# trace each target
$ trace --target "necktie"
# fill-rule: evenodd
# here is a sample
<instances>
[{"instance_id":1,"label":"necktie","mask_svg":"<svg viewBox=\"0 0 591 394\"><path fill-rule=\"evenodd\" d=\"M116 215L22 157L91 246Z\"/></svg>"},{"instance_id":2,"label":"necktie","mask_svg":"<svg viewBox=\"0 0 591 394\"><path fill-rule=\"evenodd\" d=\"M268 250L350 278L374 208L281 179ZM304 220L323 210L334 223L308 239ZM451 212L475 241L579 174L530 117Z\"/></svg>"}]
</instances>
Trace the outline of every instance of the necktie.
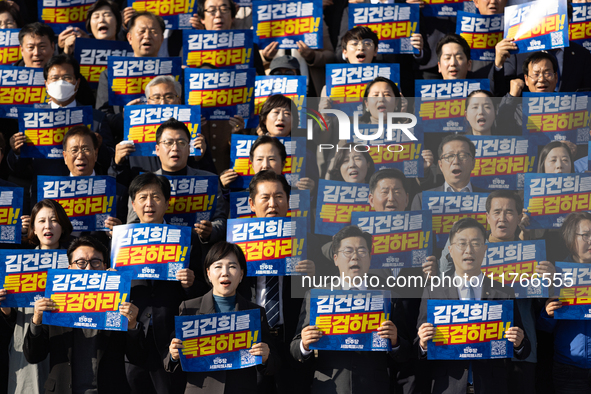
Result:
<instances>
[{"instance_id":1,"label":"necktie","mask_svg":"<svg viewBox=\"0 0 591 394\"><path fill-rule=\"evenodd\" d=\"M279 281L278 276L268 276L266 280L265 305L264 306L268 322L270 328L276 326L279 320Z\"/></svg>"},{"instance_id":2,"label":"necktie","mask_svg":"<svg viewBox=\"0 0 591 394\"><path fill-rule=\"evenodd\" d=\"M470 286L470 282L466 280L466 287L468 290L468 299L470 300L474 300L475 296L474 289ZM472 385L473 383L472 361L469 362L468 377L468 383Z\"/></svg>"}]
</instances>

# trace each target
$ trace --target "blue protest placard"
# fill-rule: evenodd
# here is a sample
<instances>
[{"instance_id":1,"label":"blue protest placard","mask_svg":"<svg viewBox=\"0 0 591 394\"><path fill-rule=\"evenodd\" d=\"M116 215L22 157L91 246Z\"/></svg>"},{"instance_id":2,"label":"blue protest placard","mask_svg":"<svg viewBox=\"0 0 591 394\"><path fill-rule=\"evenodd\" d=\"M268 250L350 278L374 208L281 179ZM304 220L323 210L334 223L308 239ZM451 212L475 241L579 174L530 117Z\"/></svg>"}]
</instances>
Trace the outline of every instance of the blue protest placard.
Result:
<instances>
[{"instance_id":1,"label":"blue protest placard","mask_svg":"<svg viewBox=\"0 0 591 394\"><path fill-rule=\"evenodd\" d=\"M373 161L376 170L394 168L402 171L407 178L415 178L424 176L424 163L421 154L421 149L424 143L424 134L421 126L408 129L411 135L415 137L416 141L409 139L411 138L400 129L394 129L392 133L392 138L388 140L387 133L383 132L381 137L369 141L359 138L356 130L349 141L355 144L367 146L359 149L367 149ZM359 124L359 133L363 136L373 136L379 133L380 125L370 124Z\"/></svg>"},{"instance_id":2,"label":"blue protest placard","mask_svg":"<svg viewBox=\"0 0 591 394\"><path fill-rule=\"evenodd\" d=\"M424 0L425 5L421 10L422 16L433 17L456 17L459 11L472 12L477 12L471 0Z\"/></svg>"},{"instance_id":3,"label":"blue protest placard","mask_svg":"<svg viewBox=\"0 0 591 394\"><path fill-rule=\"evenodd\" d=\"M579 92L575 93L523 93L523 136L538 145L544 145L553 141L569 141L575 144L587 144L589 140L589 112L591 108L591 103L588 92Z\"/></svg>"},{"instance_id":4,"label":"blue protest placard","mask_svg":"<svg viewBox=\"0 0 591 394\"><path fill-rule=\"evenodd\" d=\"M339 181L335 181L320 179L318 187L317 208L316 212L315 229L315 234L333 235L346 226L351 225L351 212L368 212L372 210L369 204L369 185L360 183L350 183Z\"/></svg>"},{"instance_id":5,"label":"blue protest placard","mask_svg":"<svg viewBox=\"0 0 591 394\"><path fill-rule=\"evenodd\" d=\"M137 12L141 12L146 11L162 17L165 21L166 29L172 30L185 29L191 29L190 18L197 12L196 3L194 0L177 0L173 1L167 0L132 0L127 4Z\"/></svg>"},{"instance_id":6,"label":"blue protest placard","mask_svg":"<svg viewBox=\"0 0 591 394\"><path fill-rule=\"evenodd\" d=\"M129 155L134 156L156 156L156 132L160 125L172 118L185 124L189 130L191 137L189 145L190 151L190 156L201 156L201 149L194 148L193 141L200 132L201 118L200 106L176 105L170 105L136 105L127 107L124 113L124 139L133 142L136 150Z\"/></svg>"},{"instance_id":7,"label":"blue protest placard","mask_svg":"<svg viewBox=\"0 0 591 394\"><path fill-rule=\"evenodd\" d=\"M259 115L264 104L270 95L281 94L291 99L297 108L298 111L299 123L298 127L305 128L306 116L307 76L278 75L272 76L256 76L255 83L255 101L254 114L257 115L249 120L248 126L254 128L259 125Z\"/></svg>"},{"instance_id":8,"label":"blue protest placard","mask_svg":"<svg viewBox=\"0 0 591 394\"><path fill-rule=\"evenodd\" d=\"M561 227L567 215L572 212L591 211L591 173L579 174L525 174L524 195L525 208L530 220L529 229L557 229Z\"/></svg>"},{"instance_id":9,"label":"blue protest placard","mask_svg":"<svg viewBox=\"0 0 591 394\"><path fill-rule=\"evenodd\" d=\"M419 32L419 27L420 9L418 4L374 4L352 3L349 6L349 16L348 23L349 29L360 26L367 27L377 34L379 39L378 50L378 54L420 54L419 49L414 48L411 44L410 37L414 34Z\"/></svg>"},{"instance_id":10,"label":"blue protest placard","mask_svg":"<svg viewBox=\"0 0 591 394\"><path fill-rule=\"evenodd\" d=\"M367 290L363 291L337 290L332 291L328 290L312 289L310 293L310 325L314 325L324 333L318 341L311 344L309 349L328 350L357 351L391 351L391 341L380 337L377 330L382 323L390 319L391 307L390 293L386 291Z\"/></svg>"},{"instance_id":11,"label":"blue protest placard","mask_svg":"<svg viewBox=\"0 0 591 394\"><path fill-rule=\"evenodd\" d=\"M514 53L534 52L569 46L569 31L567 9L567 0L539 0L511 6L505 7L504 14L504 38L512 38L519 49L510 52Z\"/></svg>"},{"instance_id":12,"label":"blue protest placard","mask_svg":"<svg viewBox=\"0 0 591 394\"><path fill-rule=\"evenodd\" d=\"M490 81L487 79L468 79L464 80L415 80L415 94L417 98L415 102L415 114L419 122L423 127L423 132L467 132L469 126L464 122L465 110L465 102L467 97L472 91L479 90L490 90Z\"/></svg>"},{"instance_id":13,"label":"blue protest placard","mask_svg":"<svg viewBox=\"0 0 591 394\"><path fill-rule=\"evenodd\" d=\"M101 40L89 38L76 38L74 56L80 66L80 74L85 77L92 89L98 89L98 84L101 73L107 69L109 57L122 57L133 56L133 51L130 45L127 41L123 41Z\"/></svg>"},{"instance_id":14,"label":"blue protest placard","mask_svg":"<svg viewBox=\"0 0 591 394\"><path fill-rule=\"evenodd\" d=\"M45 291L45 297L53 300L58 306L58 310L51 312L43 312L43 324L66 327L121 331L128 331L128 319L119 313L119 306L125 302L129 302L131 283L131 274L122 272L87 270L52 269L47 272L47 285Z\"/></svg>"},{"instance_id":15,"label":"blue protest placard","mask_svg":"<svg viewBox=\"0 0 591 394\"><path fill-rule=\"evenodd\" d=\"M0 187L0 243L4 243L21 244L21 236L22 224L21 217L23 210L24 192L23 188Z\"/></svg>"},{"instance_id":16,"label":"blue protest placard","mask_svg":"<svg viewBox=\"0 0 591 394\"><path fill-rule=\"evenodd\" d=\"M18 38L20 29L0 29L0 65L11 65L15 63L23 57L20 50L20 43Z\"/></svg>"},{"instance_id":17,"label":"blue protest placard","mask_svg":"<svg viewBox=\"0 0 591 394\"><path fill-rule=\"evenodd\" d=\"M248 187L255 173L249 156L251 148L254 142L260 137L240 134L232 134L231 139L230 167L240 176L229 185L234 189L244 189ZM305 175L305 167L304 158L306 155L306 141L304 137L281 137L279 139L286 148L287 158L282 173L290 185L293 186Z\"/></svg>"},{"instance_id":18,"label":"blue protest placard","mask_svg":"<svg viewBox=\"0 0 591 394\"><path fill-rule=\"evenodd\" d=\"M438 248L443 249L446 243L453 224L462 219L468 217L476 219L488 230L490 229L486 216L486 201L488 193L448 192L442 192L424 191L422 194L422 209L431 211L433 215L432 218L432 228L433 232L436 236L436 244Z\"/></svg>"},{"instance_id":19,"label":"blue protest placard","mask_svg":"<svg viewBox=\"0 0 591 394\"><path fill-rule=\"evenodd\" d=\"M292 189L290 195L289 204L288 217L309 217L310 213L310 190L302 190ZM231 192L229 200L230 204L230 218L236 219L245 218L251 218L256 217L249 204L249 194L248 190L243 192ZM308 220L308 228L310 224L310 220Z\"/></svg>"},{"instance_id":20,"label":"blue protest placard","mask_svg":"<svg viewBox=\"0 0 591 394\"><path fill-rule=\"evenodd\" d=\"M516 298L535 298L548 297L548 288L550 284L547 280L553 280L549 273L547 278L542 281L544 277L540 274L536 274L536 268L539 262L546 260L546 245L544 240L537 240L535 241L493 242L487 243L487 248L485 257L482 264L482 271L485 276L502 283L513 288ZM539 285L536 284L538 278L540 280ZM528 280L521 281L522 278L527 278ZM530 280L537 277L535 281Z\"/></svg>"},{"instance_id":21,"label":"blue protest placard","mask_svg":"<svg viewBox=\"0 0 591 394\"><path fill-rule=\"evenodd\" d=\"M254 67L253 40L253 30L247 30L211 31L209 30L183 30L183 64L190 67L200 67L204 64L208 64L220 68L225 68L246 69Z\"/></svg>"},{"instance_id":22,"label":"blue protest placard","mask_svg":"<svg viewBox=\"0 0 591 394\"><path fill-rule=\"evenodd\" d=\"M175 330L176 338L182 340L184 348L179 350L180 359L182 370L186 372L203 372L238 369L251 367L262 363L262 356L252 356L249 351L255 343L261 343L261 336L260 309L254 309L243 311L186 316L175 316Z\"/></svg>"},{"instance_id":23,"label":"blue protest placard","mask_svg":"<svg viewBox=\"0 0 591 394\"><path fill-rule=\"evenodd\" d=\"M525 173L534 171L534 165L537 153L537 145L521 137L480 136L468 135L467 137L473 142L476 148L475 165L470 178L471 183L476 186L485 189L492 190L523 190L524 180Z\"/></svg>"},{"instance_id":24,"label":"blue protest placard","mask_svg":"<svg viewBox=\"0 0 591 394\"><path fill-rule=\"evenodd\" d=\"M170 181L171 187L171 196L169 202L168 208L163 219L168 223L178 226L186 226L193 227L195 223L205 220L211 220L216 208L219 177L215 176L164 176Z\"/></svg>"},{"instance_id":25,"label":"blue protest placard","mask_svg":"<svg viewBox=\"0 0 591 394\"><path fill-rule=\"evenodd\" d=\"M2 303L2 307L32 307L37 299L42 298L45 293L47 274L47 270L52 269L67 269L69 264L66 250L42 250L38 249L32 250L0 250L0 259L3 263L0 264L0 287L7 291L6 299Z\"/></svg>"},{"instance_id":26,"label":"blue protest placard","mask_svg":"<svg viewBox=\"0 0 591 394\"><path fill-rule=\"evenodd\" d=\"M269 218L230 219L227 223L227 240L240 246L244 252L246 259L248 276L275 276L296 275L295 266L298 262L306 260L306 244L307 218L299 217L289 218L285 217Z\"/></svg>"},{"instance_id":27,"label":"blue protest placard","mask_svg":"<svg viewBox=\"0 0 591 394\"><path fill-rule=\"evenodd\" d=\"M63 207L71 222L74 231L111 231L104 223L107 218L116 216L116 179L109 176L87 176L71 177L37 176L37 197L39 201L46 198L55 200Z\"/></svg>"},{"instance_id":28,"label":"blue protest placard","mask_svg":"<svg viewBox=\"0 0 591 394\"><path fill-rule=\"evenodd\" d=\"M87 17L88 10L97 0L37 0L38 20L40 22L49 25L57 35L63 31L68 27L76 27L86 31L85 24Z\"/></svg>"},{"instance_id":29,"label":"blue protest placard","mask_svg":"<svg viewBox=\"0 0 591 394\"><path fill-rule=\"evenodd\" d=\"M562 262L555 262L558 277L553 283L556 287L560 288L559 299L562 303L562 307L554 311L554 319L565 320L591 320L591 299L589 296L591 289L591 270L586 264Z\"/></svg>"},{"instance_id":30,"label":"blue protest placard","mask_svg":"<svg viewBox=\"0 0 591 394\"><path fill-rule=\"evenodd\" d=\"M572 19L569 23L569 41L573 41L591 51L591 4L586 4L572 4L573 11L572 12Z\"/></svg>"},{"instance_id":31,"label":"blue protest placard","mask_svg":"<svg viewBox=\"0 0 591 394\"><path fill-rule=\"evenodd\" d=\"M116 57L112 56L108 60L109 105L116 106L124 106L132 100L139 98L145 97L145 88L149 82L157 76L164 75L171 75L182 84L183 73L182 70L182 59L178 57L157 58Z\"/></svg>"},{"instance_id":32,"label":"blue protest placard","mask_svg":"<svg viewBox=\"0 0 591 394\"><path fill-rule=\"evenodd\" d=\"M164 224L146 224L137 223L115 226L113 230L111 253L112 266L119 271L132 273L132 279L175 280L177 271L188 267L190 262L191 238L191 228Z\"/></svg>"},{"instance_id":33,"label":"blue protest placard","mask_svg":"<svg viewBox=\"0 0 591 394\"><path fill-rule=\"evenodd\" d=\"M66 108L54 109L20 108L18 112L19 130L26 136L26 143L22 146L20 156L24 158L32 158L63 159L63 139L66 132L74 126L83 125L89 128L93 125L93 109L89 106L84 107Z\"/></svg>"},{"instance_id":34,"label":"blue protest placard","mask_svg":"<svg viewBox=\"0 0 591 394\"><path fill-rule=\"evenodd\" d=\"M503 39L503 15L494 14L490 15L473 14L461 11L458 11L456 23L456 33L462 36L467 42L471 49L471 60L490 61L494 61L495 57L495 47L497 43Z\"/></svg>"},{"instance_id":35,"label":"blue protest placard","mask_svg":"<svg viewBox=\"0 0 591 394\"><path fill-rule=\"evenodd\" d=\"M363 98L367 84L378 77L384 77L399 85L400 81L400 64L328 64L326 67L326 95L331 98L334 108L353 114L354 111L362 111L363 103Z\"/></svg>"},{"instance_id":36,"label":"blue protest placard","mask_svg":"<svg viewBox=\"0 0 591 394\"><path fill-rule=\"evenodd\" d=\"M351 224L355 225L372 236L371 255L371 268L394 268L421 267L427 257L432 255L433 243L431 227L431 211L415 211L411 212L351 212Z\"/></svg>"},{"instance_id":37,"label":"blue protest placard","mask_svg":"<svg viewBox=\"0 0 591 394\"><path fill-rule=\"evenodd\" d=\"M513 344L505 336L505 331L513 325L513 313L514 309L513 300L494 301L428 300L427 321L435 326L436 333L433 339L428 342L427 355L428 360L471 360L505 358L513 358Z\"/></svg>"},{"instance_id":38,"label":"blue protest placard","mask_svg":"<svg viewBox=\"0 0 591 394\"><path fill-rule=\"evenodd\" d=\"M29 67L5 66L0 66L0 117L13 118L18 118L18 111L16 106L39 104L45 103L49 97L46 92L45 81L42 69Z\"/></svg>"},{"instance_id":39,"label":"blue protest placard","mask_svg":"<svg viewBox=\"0 0 591 394\"><path fill-rule=\"evenodd\" d=\"M185 94L187 105L200 105L202 115L209 120L228 120L237 114L246 120L254 117L254 89L256 73L255 69L235 70L213 70L185 68Z\"/></svg>"},{"instance_id":40,"label":"blue protest placard","mask_svg":"<svg viewBox=\"0 0 591 394\"><path fill-rule=\"evenodd\" d=\"M323 7L322 0L308 0L304 1L252 1L252 22L255 33L254 40L261 50L274 42L279 42L279 49L298 49L297 41L302 41L312 49L323 49Z\"/></svg>"}]
</instances>

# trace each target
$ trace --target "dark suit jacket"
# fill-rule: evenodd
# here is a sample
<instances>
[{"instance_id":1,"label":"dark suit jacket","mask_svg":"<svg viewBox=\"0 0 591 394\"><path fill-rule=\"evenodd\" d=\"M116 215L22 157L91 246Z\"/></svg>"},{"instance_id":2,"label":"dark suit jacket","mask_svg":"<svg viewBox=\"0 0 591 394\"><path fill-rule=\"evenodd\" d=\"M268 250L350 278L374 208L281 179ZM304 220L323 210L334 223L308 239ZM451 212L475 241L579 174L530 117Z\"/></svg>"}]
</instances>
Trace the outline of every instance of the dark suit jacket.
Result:
<instances>
[{"instance_id":1,"label":"dark suit jacket","mask_svg":"<svg viewBox=\"0 0 591 394\"><path fill-rule=\"evenodd\" d=\"M591 55L587 49L577 43L570 41L569 46L564 48L563 64L560 77L561 79L560 92L574 92L580 89L587 89L591 88L591 75L587 72L591 67ZM505 63L502 69L497 71L494 66L490 69L489 76L491 84L491 90L495 96L502 97L510 91L510 80L517 78L525 79L522 70L522 66L525 60L530 53L520 53L511 56Z\"/></svg>"},{"instance_id":2,"label":"dark suit jacket","mask_svg":"<svg viewBox=\"0 0 591 394\"><path fill-rule=\"evenodd\" d=\"M472 368L475 392L482 394L508 393L507 373L511 363L511 359L493 359L472 361ZM433 383L432 393L447 393L452 394L465 392L467 385L469 361L431 360L431 364ZM446 299L455 300L459 299L457 288L453 286L444 286L431 288L427 286L424 291L417 323L417 329L427 321L427 300L432 299ZM493 281L492 287L490 279L485 277L482 286L482 300L493 300L514 299L515 295L512 289L504 287L499 283ZM515 353L517 359L523 360L529 356L531 349L531 345L524 330L525 336L522 342L523 348L519 354ZM514 326L523 328L521 317L516 302L514 308ZM427 357L422 355L419 345L419 337L414 340L419 359L426 360Z\"/></svg>"},{"instance_id":3,"label":"dark suit jacket","mask_svg":"<svg viewBox=\"0 0 591 394\"><path fill-rule=\"evenodd\" d=\"M201 372L187 372L187 385L185 393L190 394L206 393L211 394L228 394L257 393L257 372L263 375L273 375L279 368L279 358L270 333L264 308L252 303L237 293L236 298L236 311L259 309L261 318L261 341L269 345L270 351L266 364L248 368L227 371ZM179 315L199 315L216 313L214 303L213 290L204 295L204 296L186 301L181 304L179 310ZM164 358L164 366L166 371L173 372L180 367L180 363L172 361L168 352Z\"/></svg>"},{"instance_id":4,"label":"dark suit jacket","mask_svg":"<svg viewBox=\"0 0 591 394\"><path fill-rule=\"evenodd\" d=\"M73 336L74 328L42 325L42 331L36 336L32 335L31 327L27 330L23 346L23 352L28 363L38 363L50 356L50 371L48 379L45 384L46 393L53 393L68 394L72 392L72 370L71 365L74 348ZM98 366L97 379L98 391L111 394L120 393L129 393L129 387L125 376L124 357L135 361L147 358L146 357L144 332L141 328L125 332L98 330L97 356Z\"/></svg>"},{"instance_id":5,"label":"dark suit jacket","mask_svg":"<svg viewBox=\"0 0 591 394\"><path fill-rule=\"evenodd\" d=\"M413 200L411 206L411 211L420 210L422 210L422 192L416 195ZM473 192L481 192L486 193L490 192L488 190L477 187L474 185L472 185ZM442 185L426 191L440 192L444 192L444 186Z\"/></svg>"},{"instance_id":6,"label":"dark suit jacket","mask_svg":"<svg viewBox=\"0 0 591 394\"><path fill-rule=\"evenodd\" d=\"M310 295L308 291L301 310L297 333L291 343L291 355L295 359L310 366L314 371L314 379L312 385L312 393L324 394L333 393L343 394L348 393L389 393L389 387L390 381L388 367L391 360L398 362L406 362L410 356L411 346L406 336L406 327L398 308L397 301L393 299L391 318L398 330L398 338L399 346L390 352L374 351L333 351L319 350L316 358L314 353L304 358L300 349L302 329L310 325Z\"/></svg>"}]
</instances>

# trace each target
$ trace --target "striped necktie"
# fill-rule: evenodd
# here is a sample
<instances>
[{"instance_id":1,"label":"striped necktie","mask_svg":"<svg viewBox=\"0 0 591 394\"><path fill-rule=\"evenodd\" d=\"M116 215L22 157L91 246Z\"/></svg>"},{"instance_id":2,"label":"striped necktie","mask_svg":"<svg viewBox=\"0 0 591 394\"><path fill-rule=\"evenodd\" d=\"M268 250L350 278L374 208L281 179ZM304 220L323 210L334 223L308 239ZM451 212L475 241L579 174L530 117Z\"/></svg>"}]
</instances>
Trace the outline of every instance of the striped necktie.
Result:
<instances>
[{"instance_id":1,"label":"striped necktie","mask_svg":"<svg viewBox=\"0 0 591 394\"><path fill-rule=\"evenodd\" d=\"M266 279L265 305L264 306L268 322L270 328L276 326L279 321L280 314L279 301L279 276L267 276Z\"/></svg>"}]
</instances>

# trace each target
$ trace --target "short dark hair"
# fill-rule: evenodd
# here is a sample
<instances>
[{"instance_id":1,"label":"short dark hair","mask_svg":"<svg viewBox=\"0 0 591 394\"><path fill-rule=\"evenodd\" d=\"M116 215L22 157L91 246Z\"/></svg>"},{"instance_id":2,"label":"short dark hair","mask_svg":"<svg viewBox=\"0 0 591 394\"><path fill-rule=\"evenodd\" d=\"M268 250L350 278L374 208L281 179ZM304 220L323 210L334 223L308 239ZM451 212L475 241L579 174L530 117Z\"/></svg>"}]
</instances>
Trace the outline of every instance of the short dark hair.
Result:
<instances>
[{"instance_id":1,"label":"short dark hair","mask_svg":"<svg viewBox=\"0 0 591 394\"><path fill-rule=\"evenodd\" d=\"M466 40L461 36L454 33L450 33L443 37L437 44L436 49L436 53L438 61L440 60L442 53L442 49L444 45L451 43L455 43L461 46L464 53L467 59L467 60L471 60L471 54L470 47Z\"/></svg>"},{"instance_id":2,"label":"short dark hair","mask_svg":"<svg viewBox=\"0 0 591 394\"><path fill-rule=\"evenodd\" d=\"M257 188L259 183L266 182L279 182L282 186L284 191L289 199L291 188L283 175L277 174L271 170L263 170L254 175L249 185L249 196L254 202L257 192Z\"/></svg>"},{"instance_id":3,"label":"short dark hair","mask_svg":"<svg viewBox=\"0 0 591 394\"><path fill-rule=\"evenodd\" d=\"M487 240L486 234L486 230L484 226L474 218L463 218L458 221L453 225L449 235L449 242L451 243L456 234L459 232L469 228L475 228L479 230L482 234L484 240Z\"/></svg>"},{"instance_id":4,"label":"short dark hair","mask_svg":"<svg viewBox=\"0 0 591 394\"><path fill-rule=\"evenodd\" d=\"M136 176L129 186L129 195L132 201L134 201L137 194L145 187L153 184L159 186L164 196L166 201L170 201L171 189L169 180L163 176L160 176L150 172Z\"/></svg>"},{"instance_id":5,"label":"short dark hair","mask_svg":"<svg viewBox=\"0 0 591 394\"><path fill-rule=\"evenodd\" d=\"M22 28L23 26L23 19L22 19L19 11L15 5L14 3L9 3L5 1L1 1L3 2L0 2L0 14L7 13L11 15L15 22L17 26L17 28Z\"/></svg>"},{"instance_id":6,"label":"short dark hair","mask_svg":"<svg viewBox=\"0 0 591 394\"><path fill-rule=\"evenodd\" d=\"M254 155L255 150L261 145L266 144L271 144L275 146L279 151L282 163L286 163L287 155L285 147L278 138L267 135L263 135L256 140L251 147L249 155L251 162L253 161Z\"/></svg>"},{"instance_id":7,"label":"short dark hair","mask_svg":"<svg viewBox=\"0 0 591 394\"><path fill-rule=\"evenodd\" d=\"M81 79L80 67L78 63L75 58L64 53L52 56L49 60L45 65L43 71L44 79L47 81L49 71L53 66L68 64L72 66L74 72L74 76L76 80Z\"/></svg>"},{"instance_id":8,"label":"short dark hair","mask_svg":"<svg viewBox=\"0 0 591 394\"><path fill-rule=\"evenodd\" d=\"M369 153L370 152L358 152L354 151L355 143L348 143L339 149L335 156L334 160L334 164L333 168L329 172L330 180L345 181L341 173L340 168L347 158L349 153L361 153L365 159L368 164L368 168L366 176L362 183L369 183L370 178L374 174L375 170L375 165L373 159ZM351 151L343 148L351 147Z\"/></svg>"},{"instance_id":9,"label":"short dark hair","mask_svg":"<svg viewBox=\"0 0 591 394\"><path fill-rule=\"evenodd\" d=\"M116 33L118 33L121 29L122 24L122 20L121 13L117 4L109 0L99 0L95 3L88 9L86 22L85 25L86 29L89 34L92 34L91 26L91 22L92 14L99 9L106 6L110 8L116 19Z\"/></svg>"},{"instance_id":10,"label":"short dark hair","mask_svg":"<svg viewBox=\"0 0 591 394\"><path fill-rule=\"evenodd\" d=\"M562 225L561 230L561 234L567 247L571 254L575 257L579 257L576 251L577 228L580 222L584 220L591 220L591 213L583 211L581 212L575 212L568 214Z\"/></svg>"},{"instance_id":11,"label":"short dark hair","mask_svg":"<svg viewBox=\"0 0 591 394\"><path fill-rule=\"evenodd\" d=\"M409 189L407 179L403 172L397 169L391 168L386 168L375 172L370 178L369 183L370 193L374 192L379 182L384 179L397 179L401 181L404 190L407 194Z\"/></svg>"},{"instance_id":12,"label":"short dark hair","mask_svg":"<svg viewBox=\"0 0 591 394\"><path fill-rule=\"evenodd\" d=\"M553 149L558 148L562 148L566 150L571 162L571 168L569 173L575 173L574 164L574 158L571 151L569 147L561 141L552 141L544 146L539 155L539 158L537 172L540 173L545 173L545 161L548 155Z\"/></svg>"},{"instance_id":13,"label":"short dark hair","mask_svg":"<svg viewBox=\"0 0 591 394\"><path fill-rule=\"evenodd\" d=\"M219 241L213 245L205 257L203 265L204 275L206 281L210 283L207 275L207 271L212 264L216 262L221 260L231 254L233 254L236 256L241 269L245 278L247 275L247 265L245 256L241 247L236 244L223 241Z\"/></svg>"},{"instance_id":14,"label":"short dark hair","mask_svg":"<svg viewBox=\"0 0 591 394\"><path fill-rule=\"evenodd\" d=\"M197 14L199 18L204 19L205 17L205 6L206 0L198 0L197 5ZM228 0L231 14L233 20L235 18L237 11L235 3L232 0Z\"/></svg>"},{"instance_id":15,"label":"short dark hair","mask_svg":"<svg viewBox=\"0 0 591 394\"><path fill-rule=\"evenodd\" d=\"M70 236L73 230L73 227L67 214L62 206L57 201L49 199L43 199L35 204L31 212L30 219L30 223L27 235L28 242L33 245L39 245L40 243L38 237L34 232L35 228L35 223L36 217L40 210L47 208L51 209L55 212L57 220L63 230L59 240L60 243L64 243Z\"/></svg>"},{"instance_id":16,"label":"short dark hair","mask_svg":"<svg viewBox=\"0 0 591 394\"><path fill-rule=\"evenodd\" d=\"M189 143L191 140L191 134L188 128L185 123L179 121L171 117L170 119L161 124L156 131L156 143L159 143L163 133L167 129L177 130L179 131L183 131L186 133Z\"/></svg>"},{"instance_id":17,"label":"short dark hair","mask_svg":"<svg viewBox=\"0 0 591 394\"><path fill-rule=\"evenodd\" d=\"M518 194L513 191L509 190L495 190L488 195L486 202L486 213L490 213L491 208L492 204L492 200L496 198L505 198L514 200L516 208L518 214L522 214L523 210L523 202L521 198Z\"/></svg>"},{"instance_id":18,"label":"short dark hair","mask_svg":"<svg viewBox=\"0 0 591 394\"><path fill-rule=\"evenodd\" d=\"M342 49L346 49L348 42L352 40L356 40L360 41L366 39L371 39L374 43L374 44L377 49L379 42L379 38L376 33L366 26L356 26L346 32L344 36L342 37L341 42Z\"/></svg>"},{"instance_id":19,"label":"short dark hair","mask_svg":"<svg viewBox=\"0 0 591 394\"><path fill-rule=\"evenodd\" d=\"M291 110L292 126L292 133L299 123L299 118L298 114L297 107L293 101L289 98L281 94L274 94L269 97L265 102L262 107L259 116L259 126L264 134L268 133L268 130L266 126L266 122L268 114L275 108L285 108Z\"/></svg>"},{"instance_id":20,"label":"short dark hair","mask_svg":"<svg viewBox=\"0 0 591 394\"><path fill-rule=\"evenodd\" d=\"M544 52L534 52L529 55L525 60L522 65L522 70L524 75L529 75L529 65L532 64L532 66L537 63L545 59L550 61L552 65L554 73L556 73L558 69L558 64L556 58L551 54Z\"/></svg>"},{"instance_id":21,"label":"short dark hair","mask_svg":"<svg viewBox=\"0 0 591 394\"><path fill-rule=\"evenodd\" d=\"M366 246L371 254L372 241L372 237L369 233L362 231L358 226L350 225L345 227L340 230L334 235L331 247L331 253L336 254L340 247L343 240L348 238L357 237L363 238L366 242Z\"/></svg>"},{"instance_id":22,"label":"short dark hair","mask_svg":"<svg viewBox=\"0 0 591 394\"><path fill-rule=\"evenodd\" d=\"M377 77L369 82L366 86L363 98L363 112L359 122L369 124L371 120L371 113L367 109L365 104L372 86L376 83L381 82L387 83L391 88L396 98L396 106L394 110L396 112L400 112L402 103L400 91L398 87L394 82L387 78L383 77Z\"/></svg>"},{"instance_id":23,"label":"short dark hair","mask_svg":"<svg viewBox=\"0 0 591 394\"><path fill-rule=\"evenodd\" d=\"M143 17L147 17L151 19L159 25L161 29L163 35L166 29L166 25L165 22L161 16L153 14L153 13L146 11L139 11L141 12L136 12L130 19L128 23L128 31L131 31L135 24L138 18Z\"/></svg>"},{"instance_id":24,"label":"short dark hair","mask_svg":"<svg viewBox=\"0 0 591 394\"><path fill-rule=\"evenodd\" d=\"M107 247L101 242L97 239L93 237L89 236L82 236L78 238L75 238L69 246L67 251L67 255L69 264L73 264L72 257L73 253L80 247L84 246L91 247L103 255L103 262L106 269L110 268L110 264L109 253Z\"/></svg>"},{"instance_id":25,"label":"short dark hair","mask_svg":"<svg viewBox=\"0 0 591 394\"><path fill-rule=\"evenodd\" d=\"M55 33L53 29L49 26L45 24L39 22L36 22L25 25L20 31L19 34L19 42L22 47L24 37L29 35L43 37L48 37L50 43L54 43Z\"/></svg>"},{"instance_id":26,"label":"short dark hair","mask_svg":"<svg viewBox=\"0 0 591 394\"><path fill-rule=\"evenodd\" d=\"M476 149L474 143L470 139L463 135L453 134L445 137L441 142L438 148L438 156L440 161L443 153L443 149L446 144L455 141L459 141L467 143L471 154L473 159L475 158L476 154Z\"/></svg>"},{"instance_id":27,"label":"short dark hair","mask_svg":"<svg viewBox=\"0 0 591 394\"><path fill-rule=\"evenodd\" d=\"M78 125L69 129L65 134L63 138L63 149L66 150L67 144L68 139L77 135L84 136L92 138L91 139L95 150L99 148L99 142L97 137L95 133L90 130L87 126L83 125Z\"/></svg>"}]
</instances>

